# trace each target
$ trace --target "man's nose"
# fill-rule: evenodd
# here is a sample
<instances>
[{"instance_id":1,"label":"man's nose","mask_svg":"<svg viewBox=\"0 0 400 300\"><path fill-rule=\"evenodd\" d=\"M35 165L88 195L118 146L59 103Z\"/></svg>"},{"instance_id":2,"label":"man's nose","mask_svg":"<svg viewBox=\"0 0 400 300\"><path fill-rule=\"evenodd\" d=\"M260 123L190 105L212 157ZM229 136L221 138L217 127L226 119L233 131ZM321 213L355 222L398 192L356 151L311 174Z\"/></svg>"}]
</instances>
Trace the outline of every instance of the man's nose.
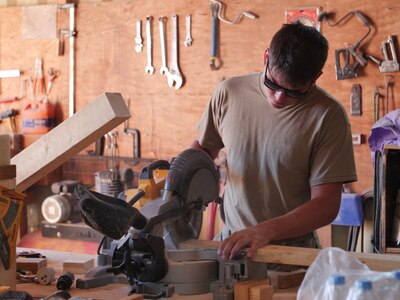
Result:
<instances>
[{"instance_id":1,"label":"man's nose","mask_svg":"<svg viewBox=\"0 0 400 300\"><path fill-rule=\"evenodd\" d=\"M275 91L275 97L277 100L281 100L279 99L285 96L285 94L283 90L282 90L277 90L279 91Z\"/></svg>"}]
</instances>

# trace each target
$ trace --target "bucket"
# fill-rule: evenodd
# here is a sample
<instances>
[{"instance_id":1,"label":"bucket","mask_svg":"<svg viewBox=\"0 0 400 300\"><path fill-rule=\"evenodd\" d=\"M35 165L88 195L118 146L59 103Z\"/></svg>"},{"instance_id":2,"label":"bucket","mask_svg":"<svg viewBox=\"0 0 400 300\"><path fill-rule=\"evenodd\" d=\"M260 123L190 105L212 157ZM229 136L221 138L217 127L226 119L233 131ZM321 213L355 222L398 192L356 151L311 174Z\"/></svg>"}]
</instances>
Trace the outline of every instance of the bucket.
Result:
<instances>
[{"instance_id":1,"label":"bucket","mask_svg":"<svg viewBox=\"0 0 400 300\"><path fill-rule=\"evenodd\" d=\"M21 114L22 120L22 133L46 133L54 127L55 123L55 110L53 105L47 100L43 100L39 101L35 101L28 104L23 110Z\"/></svg>"}]
</instances>

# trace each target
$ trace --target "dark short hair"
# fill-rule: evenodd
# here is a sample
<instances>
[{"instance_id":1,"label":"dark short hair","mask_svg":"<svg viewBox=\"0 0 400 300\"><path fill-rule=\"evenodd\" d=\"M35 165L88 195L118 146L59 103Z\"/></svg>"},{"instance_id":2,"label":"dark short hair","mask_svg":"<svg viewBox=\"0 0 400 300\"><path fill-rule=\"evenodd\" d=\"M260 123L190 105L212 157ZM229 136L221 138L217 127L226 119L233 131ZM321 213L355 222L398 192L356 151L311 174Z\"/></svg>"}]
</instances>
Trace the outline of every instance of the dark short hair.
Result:
<instances>
[{"instance_id":1,"label":"dark short hair","mask_svg":"<svg viewBox=\"0 0 400 300\"><path fill-rule=\"evenodd\" d=\"M280 30L273 36L270 46L269 53L269 68L273 69L282 74L289 83L306 83L315 78L323 68L327 58L328 52L328 41L319 31L312 27L306 26L300 23L284 24Z\"/></svg>"}]
</instances>

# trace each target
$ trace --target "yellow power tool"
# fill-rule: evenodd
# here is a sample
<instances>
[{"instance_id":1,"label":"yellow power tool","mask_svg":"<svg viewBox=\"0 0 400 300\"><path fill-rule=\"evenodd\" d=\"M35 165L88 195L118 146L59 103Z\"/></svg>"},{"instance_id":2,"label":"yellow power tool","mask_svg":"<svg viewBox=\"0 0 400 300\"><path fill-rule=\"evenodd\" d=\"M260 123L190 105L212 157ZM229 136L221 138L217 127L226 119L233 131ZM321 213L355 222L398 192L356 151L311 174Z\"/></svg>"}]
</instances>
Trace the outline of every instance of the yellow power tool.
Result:
<instances>
[{"instance_id":1,"label":"yellow power tool","mask_svg":"<svg viewBox=\"0 0 400 300\"><path fill-rule=\"evenodd\" d=\"M119 198L126 200L129 204L140 210L144 206L149 202L157 198L161 198L161 191L164 187L170 166L170 164L165 160L158 160L143 168L139 176L138 183L138 188L134 189L130 189L123 192L119 195Z\"/></svg>"},{"instance_id":2,"label":"yellow power tool","mask_svg":"<svg viewBox=\"0 0 400 300\"><path fill-rule=\"evenodd\" d=\"M0 256L1 261L4 266L5 270L8 270L10 266L10 262L16 259L16 255L15 251L10 250L15 249L16 245L17 237L19 228L20 220L22 213L24 194L16 192L7 188L0 186Z\"/></svg>"}]
</instances>

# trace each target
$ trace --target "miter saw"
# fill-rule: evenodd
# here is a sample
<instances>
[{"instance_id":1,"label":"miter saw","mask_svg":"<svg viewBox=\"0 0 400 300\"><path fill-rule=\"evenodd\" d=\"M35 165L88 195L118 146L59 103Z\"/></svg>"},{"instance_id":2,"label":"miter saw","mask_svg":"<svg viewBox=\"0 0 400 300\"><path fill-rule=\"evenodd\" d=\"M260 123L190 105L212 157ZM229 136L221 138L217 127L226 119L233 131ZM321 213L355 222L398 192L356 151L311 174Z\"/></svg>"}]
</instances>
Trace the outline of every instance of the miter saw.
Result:
<instances>
[{"instance_id":1,"label":"miter saw","mask_svg":"<svg viewBox=\"0 0 400 300\"><path fill-rule=\"evenodd\" d=\"M202 212L209 203L218 200L218 173L212 160L203 150L187 149L178 155L169 168L165 183L162 197L148 202L140 210L133 206L140 198L134 193L125 193L126 201L94 192L82 186L78 186L75 191L83 220L91 227L116 241L112 253L112 262L106 271L117 276L124 273L132 289L130 293L140 293L147 299L153 299L172 296L175 291L179 294L200 294L214 292L214 299L233 299L233 282L244 279L266 277L266 266L262 263L257 263L247 260L245 253L230 261L222 261L215 250L200 249L186 250L178 250L179 243L199 236L202 220ZM145 194L138 189L138 193Z\"/></svg>"}]
</instances>

